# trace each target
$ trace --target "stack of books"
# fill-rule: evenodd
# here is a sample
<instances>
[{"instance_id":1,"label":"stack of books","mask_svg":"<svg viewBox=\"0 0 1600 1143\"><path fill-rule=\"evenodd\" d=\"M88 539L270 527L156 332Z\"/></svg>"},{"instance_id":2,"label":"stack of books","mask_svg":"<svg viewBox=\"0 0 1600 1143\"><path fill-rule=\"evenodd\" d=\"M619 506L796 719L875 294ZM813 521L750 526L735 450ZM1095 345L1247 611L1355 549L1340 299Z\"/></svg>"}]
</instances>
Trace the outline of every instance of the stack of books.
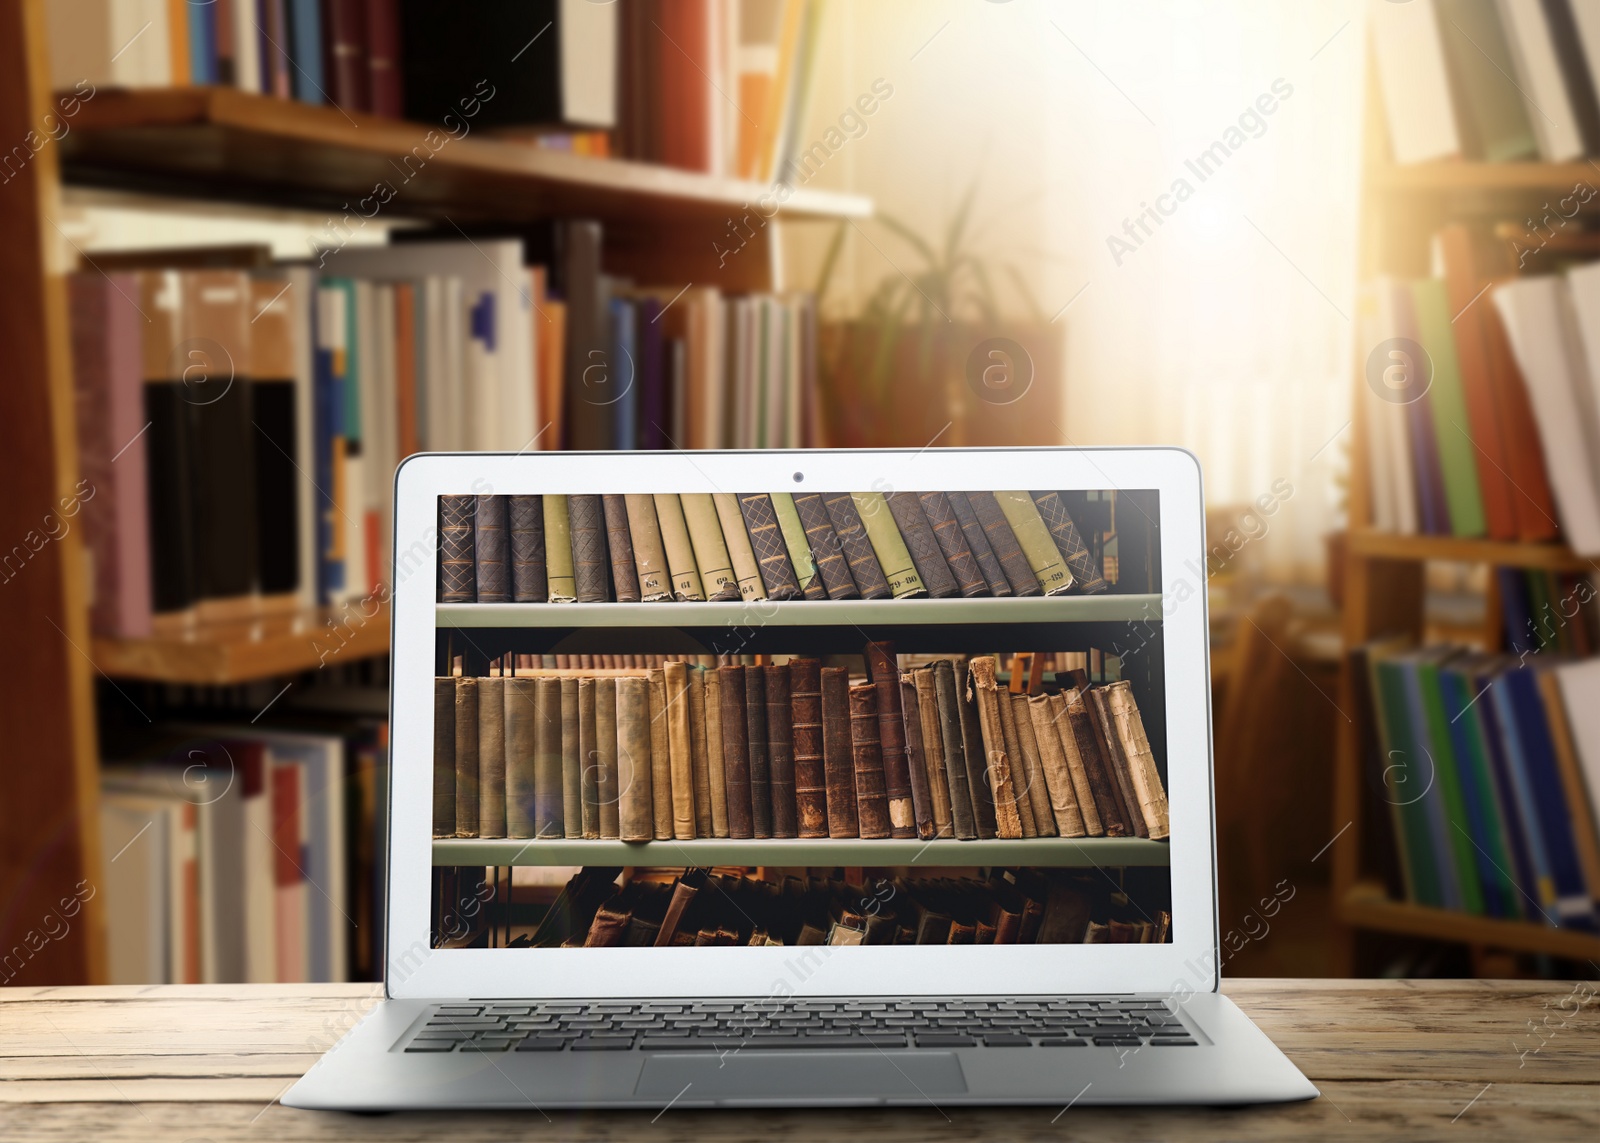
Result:
<instances>
[{"instance_id":1,"label":"stack of books","mask_svg":"<svg viewBox=\"0 0 1600 1143\"><path fill-rule=\"evenodd\" d=\"M889 642L864 650L865 676L803 656L765 665L705 667L670 658L660 667L592 675L533 667L533 657L511 654L492 662L488 677L449 675L435 679L434 837L615 839L634 842L724 838L935 838L1168 837L1169 815L1163 778L1128 681L1091 688L1080 674L1055 693L1026 695L998 688L994 656L902 663Z\"/></svg>"}]
</instances>

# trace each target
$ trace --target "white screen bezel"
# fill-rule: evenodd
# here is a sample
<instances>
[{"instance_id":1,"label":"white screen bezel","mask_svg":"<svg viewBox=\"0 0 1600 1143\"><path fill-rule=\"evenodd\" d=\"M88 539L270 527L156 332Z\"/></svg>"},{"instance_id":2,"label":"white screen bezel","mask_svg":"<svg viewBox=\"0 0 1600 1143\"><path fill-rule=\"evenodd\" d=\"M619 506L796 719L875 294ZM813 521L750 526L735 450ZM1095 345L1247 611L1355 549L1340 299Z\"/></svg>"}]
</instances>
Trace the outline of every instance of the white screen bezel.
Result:
<instances>
[{"instance_id":1,"label":"white screen bezel","mask_svg":"<svg viewBox=\"0 0 1600 1143\"><path fill-rule=\"evenodd\" d=\"M398 573L392 592L391 743L386 988L396 998L835 995L1215 991L1218 982L1209 665L1201 473L1194 456L1177 448L1096 449L1020 449L611 453L423 454L409 458L396 473L395 554ZM829 947L429 950L437 497L442 494L713 492L729 490L957 490L996 487L1076 489L1153 489L1159 492L1173 920L1172 943L1132 948L1120 945L856 946L841 956Z\"/></svg>"}]
</instances>

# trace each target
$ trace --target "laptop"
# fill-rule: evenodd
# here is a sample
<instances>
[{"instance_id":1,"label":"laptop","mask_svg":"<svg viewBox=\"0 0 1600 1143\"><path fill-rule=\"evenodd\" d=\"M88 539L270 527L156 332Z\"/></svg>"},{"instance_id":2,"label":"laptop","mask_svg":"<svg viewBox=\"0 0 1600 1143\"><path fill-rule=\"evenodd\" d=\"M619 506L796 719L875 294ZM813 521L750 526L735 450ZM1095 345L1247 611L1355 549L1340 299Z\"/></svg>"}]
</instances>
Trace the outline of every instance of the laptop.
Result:
<instances>
[{"instance_id":1,"label":"laptop","mask_svg":"<svg viewBox=\"0 0 1600 1143\"><path fill-rule=\"evenodd\" d=\"M1220 990L1202 485L1196 458L1180 449L1009 449L417 455L398 469L393 535L391 750L383 999L282 1098L291 1107L361 1111L437 1108L645 1108L1009 1104L1241 1104L1311 1099L1319 1092Z\"/></svg>"}]
</instances>

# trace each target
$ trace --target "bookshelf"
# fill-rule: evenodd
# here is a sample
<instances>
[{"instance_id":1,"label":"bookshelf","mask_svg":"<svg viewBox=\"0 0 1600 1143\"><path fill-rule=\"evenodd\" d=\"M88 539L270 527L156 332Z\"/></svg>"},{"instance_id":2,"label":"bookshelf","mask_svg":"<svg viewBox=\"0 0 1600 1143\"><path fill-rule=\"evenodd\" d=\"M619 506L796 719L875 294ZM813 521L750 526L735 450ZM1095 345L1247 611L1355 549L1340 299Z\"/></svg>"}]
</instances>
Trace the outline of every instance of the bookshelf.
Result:
<instances>
[{"instance_id":1,"label":"bookshelf","mask_svg":"<svg viewBox=\"0 0 1600 1143\"><path fill-rule=\"evenodd\" d=\"M255 622L199 626L181 635L134 640L95 639L90 633L87 553L79 529L46 520L71 494L79 475L65 280L59 226L64 186L89 186L190 201L222 201L328 211L333 223L379 180L399 178L394 164L424 142L428 128L220 89L101 91L82 103L66 134L33 147L53 112L44 0L7 0L0 8L0 139L12 161L0 186L0 271L10 290L0 320L10 373L0 397L0 552L13 557L0 584L0 627L22 654L0 690L0 726L6 727L5 798L0 800L0 897L8 903L0 947L18 946L78 884L104 881L97 823L99 783L94 684L102 676L187 684L240 683L316 668L329 644L328 619L340 627L339 658L378 655L388 650L388 618L318 612ZM510 229L545 218L577 214L606 223L605 271L653 281L693 281L735 291L783 288L780 229L787 222L866 217L873 205L864 197L798 189L735 259L720 267L711 242L767 192L766 186L641 164L543 151L471 135L436 146L384 208L390 214L462 227L496 223ZM104 896L90 897L66 934L32 957L23 984L101 983L106 975Z\"/></svg>"},{"instance_id":2,"label":"bookshelf","mask_svg":"<svg viewBox=\"0 0 1600 1143\"><path fill-rule=\"evenodd\" d=\"M708 866L712 865L893 867L924 866L1023 865L1044 867L1161 866L1170 864L1170 849L1166 842L1135 838L984 840L725 838L640 842L582 839L468 839L439 839L432 842L434 864L484 866L541 865Z\"/></svg>"},{"instance_id":3,"label":"bookshelf","mask_svg":"<svg viewBox=\"0 0 1600 1143\"><path fill-rule=\"evenodd\" d=\"M1429 237L1446 222L1510 210L1538 211L1550 192L1600 177L1590 163L1498 163L1448 162L1394 166L1374 67L1369 66L1365 105L1358 267L1361 282L1384 273L1416 277L1429 274ZM1354 362L1349 491L1349 531L1344 553L1340 709L1355 710L1356 688L1368 685L1353 673L1347 652L1380 636L1403 633L1420 642L1424 634L1424 572L1429 561L1451 561L1521 569L1591 572L1600 566L1559 543L1523 543L1429 535L1399 535L1374 531L1368 463L1369 441L1361 386L1366 385L1364 347L1358 346ZM1332 851L1335 916L1334 969L1345 976L1361 973L1360 934L1384 933L1463 944L1477 961L1486 950L1527 952L1586 959L1600 957L1600 937L1570 930L1435 908L1389 898L1363 843L1365 812L1362 729L1348 718L1339 720L1335 762L1332 831L1348 828ZM1495 581L1491 578L1481 639L1486 650L1500 650L1502 618Z\"/></svg>"}]
</instances>

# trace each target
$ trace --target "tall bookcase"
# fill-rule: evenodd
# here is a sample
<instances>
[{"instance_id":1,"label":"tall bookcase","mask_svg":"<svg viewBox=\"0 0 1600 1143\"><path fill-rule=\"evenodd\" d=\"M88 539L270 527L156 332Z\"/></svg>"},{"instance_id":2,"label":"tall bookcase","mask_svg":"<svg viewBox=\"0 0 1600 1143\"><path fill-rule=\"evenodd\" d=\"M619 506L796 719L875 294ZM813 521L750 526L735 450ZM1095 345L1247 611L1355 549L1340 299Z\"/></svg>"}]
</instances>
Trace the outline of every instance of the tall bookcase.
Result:
<instances>
[{"instance_id":1,"label":"tall bookcase","mask_svg":"<svg viewBox=\"0 0 1600 1143\"><path fill-rule=\"evenodd\" d=\"M67 309L59 220L63 185L95 186L169 197L326 210L335 222L422 141L428 127L213 88L97 92L80 106L60 140L46 139L46 115L56 111L50 88L44 0L0 0L0 136L10 163L0 184L0 271L9 295L0 310L0 342L7 350L7 375L0 387L0 552L15 557L0 588L0 626L12 651L0 688L4 796L0 803L0 949L13 950L63 927L49 918L81 886L103 881L97 824L99 782L94 689L97 679L225 685L314 669L326 613L195 629L181 637L128 641L91 637L86 552L79 531L59 517L79 477ZM798 189L770 222L754 225L763 185L635 163L596 159L469 137L439 147L384 210L466 228L485 222L513 227L557 216L597 218L605 227L604 269L645 282L714 284L729 291L783 288L780 227L786 223L867 217L872 203L858 196ZM73 917L64 934L31 951L16 981L31 984L95 983L105 978L105 921L98 892ZM342 658L387 652L386 616L355 624ZM756 233L725 266L713 246L735 220Z\"/></svg>"},{"instance_id":2,"label":"tall bookcase","mask_svg":"<svg viewBox=\"0 0 1600 1143\"><path fill-rule=\"evenodd\" d=\"M1383 273L1415 278L1428 276L1430 236L1449 221L1539 216L1545 202L1598 177L1590 163L1435 163L1401 167L1393 165L1380 93L1370 66L1365 112L1359 267L1363 282ZM1347 718L1339 720L1332 831L1344 830L1333 850L1333 887L1336 919L1335 968L1347 976L1370 966L1361 964L1362 933L1384 933L1464 944L1477 962L1485 951L1541 953L1579 959L1600 959L1600 938L1575 931L1440 909L1390 898L1362 837L1367 829L1362 728L1350 720L1358 709L1357 690L1368 683L1353 674L1347 653L1342 669L1340 706ZM1370 444L1361 397L1368 346L1356 346L1348 534L1344 559L1342 641L1346 652L1382 635L1403 633L1420 640L1424 634L1424 572L1429 561L1449 561L1497 567L1586 572L1600 567L1562 544L1505 542L1444 536L1390 534L1374 530L1367 455ZM1501 650L1503 619L1496 578L1490 575L1482 638L1485 650Z\"/></svg>"}]
</instances>

